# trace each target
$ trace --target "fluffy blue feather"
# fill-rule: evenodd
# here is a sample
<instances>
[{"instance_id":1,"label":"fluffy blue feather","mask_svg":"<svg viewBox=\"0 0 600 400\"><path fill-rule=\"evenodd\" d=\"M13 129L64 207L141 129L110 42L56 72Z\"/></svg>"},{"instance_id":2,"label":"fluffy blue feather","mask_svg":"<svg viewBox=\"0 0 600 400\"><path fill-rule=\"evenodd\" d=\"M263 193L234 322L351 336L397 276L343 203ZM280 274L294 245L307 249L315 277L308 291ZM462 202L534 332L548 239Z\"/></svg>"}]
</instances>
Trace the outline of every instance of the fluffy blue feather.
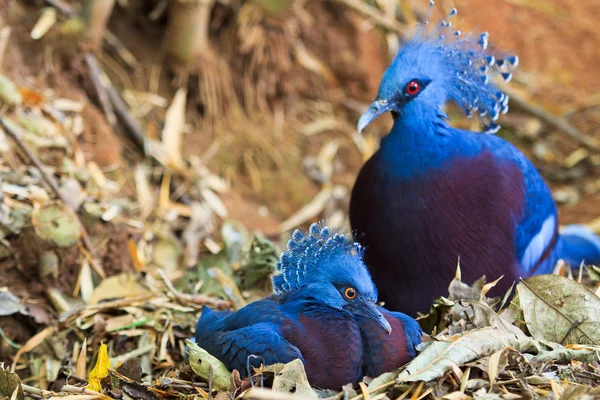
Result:
<instances>
[{"instance_id":1,"label":"fluffy blue feather","mask_svg":"<svg viewBox=\"0 0 600 400\"><path fill-rule=\"evenodd\" d=\"M363 262L364 249L359 244L353 242L349 236L338 232L320 223L312 223L307 233L303 233L299 228L295 230L287 244L287 251L282 253L276 267L280 273L272 278L275 293L282 294L316 282L343 282L347 280L350 274L353 278L353 283L361 293L368 294L371 301L375 301L377 297L377 291Z\"/></svg>"}]
</instances>

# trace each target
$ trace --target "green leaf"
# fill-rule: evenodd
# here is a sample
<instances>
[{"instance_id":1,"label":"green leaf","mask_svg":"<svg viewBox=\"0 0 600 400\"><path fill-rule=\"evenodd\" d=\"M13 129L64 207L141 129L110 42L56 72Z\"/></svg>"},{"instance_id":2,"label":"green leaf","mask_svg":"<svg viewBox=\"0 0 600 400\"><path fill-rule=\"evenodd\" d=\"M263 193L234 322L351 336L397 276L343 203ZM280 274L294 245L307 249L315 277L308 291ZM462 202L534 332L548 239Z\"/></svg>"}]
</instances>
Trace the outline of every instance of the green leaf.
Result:
<instances>
[{"instance_id":1,"label":"green leaf","mask_svg":"<svg viewBox=\"0 0 600 400\"><path fill-rule=\"evenodd\" d=\"M22 97L15 84L9 79L5 75L0 75L0 102L9 105L19 105L22 101Z\"/></svg>"},{"instance_id":2,"label":"green leaf","mask_svg":"<svg viewBox=\"0 0 600 400\"><path fill-rule=\"evenodd\" d=\"M81 226L76 216L65 204L58 202L53 202L44 205L33 211L31 216L36 235L45 240L49 240L59 247L69 247L77 243L81 234Z\"/></svg>"},{"instance_id":3,"label":"green leaf","mask_svg":"<svg viewBox=\"0 0 600 400\"><path fill-rule=\"evenodd\" d=\"M262 283L269 283L271 274L275 272L275 267L279 257L279 251L274 247L273 243L266 238L260 235L254 236L241 271L242 281L242 288L247 289L255 288Z\"/></svg>"},{"instance_id":4,"label":"green leaf","mask_svg":"<svg viewBox=\"0 0 600 400\"><path fill-rule=\"evenodd\" d=\"M541 275L523 280L517 286L521 306L528 329L534 338L564 344L600 344L600 298L592 291L575 281L555 275Z\"/></svg>"},{"instance_id":5,"label":"green leaf","mask_svg":"<svg viewBox=\"0 0 600 400\"><path fill-rule=\"evenodd\" d=\"M189 340L186 340L186 344L188 349L189 359L191 367L196 374L208 382L210 378L210 373L209 366L212 366L213 371L212 380L214 388L221 391L225 391L229 390L231 373L223 363L193 342Z\"/></svg>"}]
</instances>

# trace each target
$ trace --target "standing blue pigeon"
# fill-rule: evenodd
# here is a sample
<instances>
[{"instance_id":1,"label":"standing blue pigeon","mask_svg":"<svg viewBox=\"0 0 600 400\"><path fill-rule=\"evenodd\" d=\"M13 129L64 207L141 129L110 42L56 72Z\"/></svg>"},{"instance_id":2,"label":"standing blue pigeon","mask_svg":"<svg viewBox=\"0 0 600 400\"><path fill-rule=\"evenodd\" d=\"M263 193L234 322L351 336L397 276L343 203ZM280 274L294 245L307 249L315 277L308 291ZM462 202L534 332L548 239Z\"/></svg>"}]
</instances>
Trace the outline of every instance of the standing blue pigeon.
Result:
<instances>
[{"instance_id":1,"label":"standing blue pigeon","mask_svg":"<svg viewBox=\"0 0 600 400\"><path fill-rule=\"evenodd\" d=\"M496 122L500 114L507 112L509 97L490 82L497 76L509 82L512 68L518 64L517 56L506 56L490 49L487 33L462 35L448 20L432 30L426 24L401 49L382 79L377 97L357 124L359 132L380 115L390 111L394 119L392 131L382 140L380 148L363 167L353 188L350 207L351 224L365 250L365 261L385 303L391 309L399 309L411 315L428 310L433 300L443 294L454 275L459 259L464 280L471 282L485 274L489 280L505 276L491 294L502 295L516 279L549 272L560 257L574 265L600 262L600 239L584 227L572 226L559 235L556 205L549 189L536 169L516 147L494 134L499 128ZM461 107L469 118L475 112L484 124L484 132L474 132L455 128L449 125L444 106L451 101Z\"/></svg>"},{"instance_id":2,"label":"standing blue pigeon","mask_svg":"<svg viewBox=\"0 0 600 400\"><path fill-rule=\"evenodd\" d=\"M344 384L359 382L364 375L375 376L399 367L414 357L416 353L415 346L421 342L421 329L415 320L401 313L388 311L376 306L377 291L362 260L363 251L360 245L351 242L348 237L314 223L306 235L297 229L280 258L278 269L281 273L273 277L274 296L252 303L236 312L217 312L205 307L197 324L195 336L197 344L219 359L230 369L237 369L243 377L247 375L247 363L255 367L261 364L287 363L297 358L304 363L309 382L321 388L340 389Z\"/></svg>"}]
</instances>

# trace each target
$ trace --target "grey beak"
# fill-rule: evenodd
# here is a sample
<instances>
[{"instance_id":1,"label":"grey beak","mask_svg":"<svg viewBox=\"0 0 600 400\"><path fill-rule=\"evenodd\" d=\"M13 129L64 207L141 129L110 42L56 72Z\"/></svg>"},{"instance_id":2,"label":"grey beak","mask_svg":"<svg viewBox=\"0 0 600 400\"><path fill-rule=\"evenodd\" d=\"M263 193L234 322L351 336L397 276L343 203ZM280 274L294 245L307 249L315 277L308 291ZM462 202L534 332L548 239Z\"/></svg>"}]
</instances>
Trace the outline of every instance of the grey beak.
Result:
<instances>
[{"instance_id":1,"label":"grey beak","mask_svg":"<svg viewBox=\"0 0 600 400\"><path fill-rule=\"evenodd\" d=\"M381 99L377 99L371 104L369 108L360 118L358 122L357 129L360 134L364 129L367 126L373 121L381 115L387 112L392 110L392 106L387 100Z\"/></svg>"},{"instance_id":2,"label":"grey beak","mask_svg":"<svg viewBox=\"0 0 600 400\"><path fill-rule=\"evenodd\" d=\"M392 327L384 316L378 309L374 303L368 302L360 302L358 306L358 312L362 315L366 317L370 318L376 321L381 327L385 329L388 334L391 334L392 330Z\"/></svg>"}]
</instances>

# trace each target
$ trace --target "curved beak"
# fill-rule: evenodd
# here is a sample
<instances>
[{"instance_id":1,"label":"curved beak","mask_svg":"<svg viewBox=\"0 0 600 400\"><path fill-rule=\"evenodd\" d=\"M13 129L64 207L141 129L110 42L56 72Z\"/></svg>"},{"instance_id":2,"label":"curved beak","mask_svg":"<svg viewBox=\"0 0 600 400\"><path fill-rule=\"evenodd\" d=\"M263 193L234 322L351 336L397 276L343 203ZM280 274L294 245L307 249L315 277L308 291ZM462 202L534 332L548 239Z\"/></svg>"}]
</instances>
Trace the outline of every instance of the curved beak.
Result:
<instances>
[{"instance_id":1,"label":"curved beak","mask_svg":"<svg viewBox=\"0 0 600 400\"><path fill-rule=\"evenodd\" d=\"M358 315L365 317L370 318L376 321L381 327L385 329L388 334L391 334L392 330L391 326L383 314L380 312L375 304L371 302L367 302L359 301L357 305L355 310Z\"/></svg>"},{"instance_id":2,"label":"curved beak","mask_svg":"<svg viewBox=\"0 0 600 400\"><path fill-rule=\"evenodd\" d=\"M381 115L389 111L393 111L393 105L385 99L376 99L370 106L368 110L361 116L358 122L357 129L360 134L364 129L367 126L373 121Z\"/></svg>"}]
</instances>

